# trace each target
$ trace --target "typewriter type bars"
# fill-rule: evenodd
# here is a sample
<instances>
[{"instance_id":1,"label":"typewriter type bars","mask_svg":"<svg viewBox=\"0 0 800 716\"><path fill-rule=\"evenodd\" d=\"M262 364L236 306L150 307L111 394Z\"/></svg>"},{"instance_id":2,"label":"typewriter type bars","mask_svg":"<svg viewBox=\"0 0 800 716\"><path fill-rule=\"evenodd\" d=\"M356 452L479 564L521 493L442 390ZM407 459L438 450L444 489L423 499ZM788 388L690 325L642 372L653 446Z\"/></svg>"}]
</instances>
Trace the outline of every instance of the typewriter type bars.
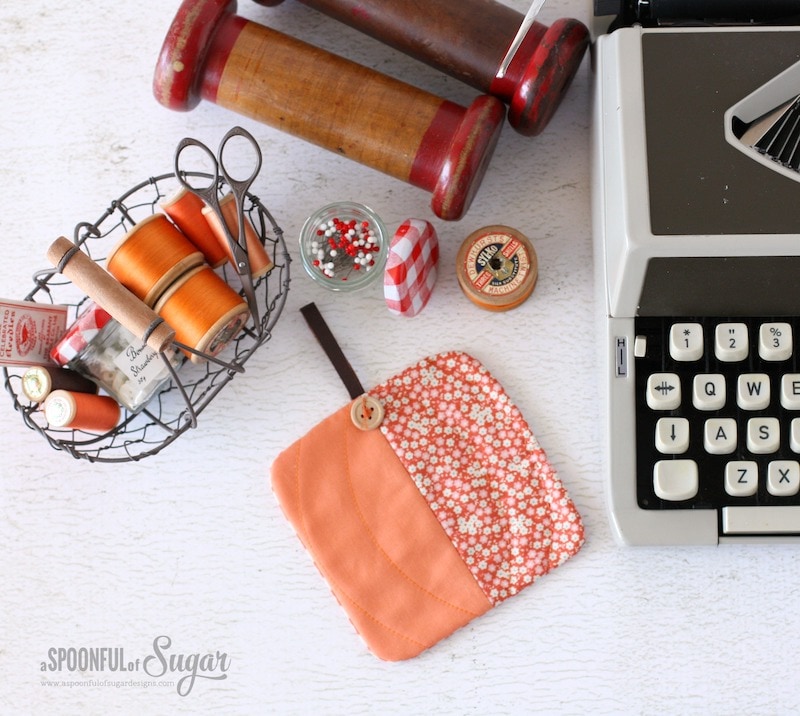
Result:
<instances>
[{"instance_id":1,"label":"typewriter type bars","mask_svg":"<svg viewBox=\"0 0 800 716\"><path fill-rule=\"evenodd\" d=\"M755 160L795 181L800 181L800 61L790 66L731 107L725 113L725 136L729 143Z\"/></svg>"},{"instance_id":2,"label":"typewriter type bars","mask_svg":"<svg viewBox=\"0 0 800 716\"><path fill-rule=\"evenodd\" d=\"M800 171L800 94L796 98L751 124L740 139L744 144L751 147L766 157L795 172Z\"/></svg>"}]
</instances>

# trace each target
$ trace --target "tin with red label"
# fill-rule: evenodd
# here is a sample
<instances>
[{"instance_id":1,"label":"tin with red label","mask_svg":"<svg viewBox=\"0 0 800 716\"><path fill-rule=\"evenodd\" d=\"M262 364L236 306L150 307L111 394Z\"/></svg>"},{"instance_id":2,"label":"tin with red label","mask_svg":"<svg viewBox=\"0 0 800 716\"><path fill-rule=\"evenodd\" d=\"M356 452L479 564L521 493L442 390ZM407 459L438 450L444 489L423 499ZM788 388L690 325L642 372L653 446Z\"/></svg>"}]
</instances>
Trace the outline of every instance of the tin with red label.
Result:
<instances>
[{"instance_id":1,"label":"tin with red label","mask_svg":"<svg viewBox=\"0 0 800 716\"><path fill-rule=\"evenodd\" d=\"M459 284L464 292L476 305L487 310L502 311L511 309L521 304L530 296L535 286L538 275L538 260L533 246L526 236L514 228L502 225L491 225L475 231L466 238L458 252L456 270Z\"/></svg>"}]
</instances>

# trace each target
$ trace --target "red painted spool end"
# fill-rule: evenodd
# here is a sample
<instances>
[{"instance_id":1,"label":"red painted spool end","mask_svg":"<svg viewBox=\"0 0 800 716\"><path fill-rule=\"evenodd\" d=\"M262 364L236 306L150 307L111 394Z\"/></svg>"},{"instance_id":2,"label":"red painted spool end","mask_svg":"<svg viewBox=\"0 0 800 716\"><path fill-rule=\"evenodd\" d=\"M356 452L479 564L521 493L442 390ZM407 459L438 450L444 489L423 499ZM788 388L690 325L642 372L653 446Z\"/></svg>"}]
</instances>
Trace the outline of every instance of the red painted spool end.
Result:
<instances>
[{"instance_id":1,"label":"red painted spool end","mask_svg":"<svg viewBox=\"0 0 800 716\"><path fill-rule=\"evenodd\" d=\"M433 191L432 209L439 218L456 221L461 218L469 207L482 179L494 150L505 118L505 106L496 97L482 94L467 109L460 124L454 133Z\"/></svg>"},{"instance_id":2,"label":"red painted spool end","mask_svg":"<svg viewBox=\"0 0 800 716\"><path fill-rule=\"evenodd\" d=\"M212 38L222 18L236 11L236 0L183 0L165 37L156 65L153 82L153 91L156 98L162 105L174 110L187 111L195 107L201 99L200 88L206 56Z\"/></svg>"},{"instance_id":3,"label":"red painted spool end","mask_svg":"<svg viewBox=\"0 0 800 716\"><path fill-rule=\"evenodd\" d=\"M509 122L514 129L524 136L535 136L544 129L554 114L579 67L589 43L588 29L576 19L560 19L547 29L526 66L509 102Z\"/></svg>"}]
</instances>

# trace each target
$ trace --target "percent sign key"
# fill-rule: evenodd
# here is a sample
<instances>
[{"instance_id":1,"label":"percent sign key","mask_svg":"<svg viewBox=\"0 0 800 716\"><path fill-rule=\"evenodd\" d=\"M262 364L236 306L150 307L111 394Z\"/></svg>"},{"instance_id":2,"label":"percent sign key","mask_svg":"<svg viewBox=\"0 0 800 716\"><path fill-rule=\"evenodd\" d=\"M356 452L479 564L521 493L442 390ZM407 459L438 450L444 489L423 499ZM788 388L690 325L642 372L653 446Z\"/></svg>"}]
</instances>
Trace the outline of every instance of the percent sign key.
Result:
<instances>
[{"instance_id":1,"label":"percent sign key","mask_svg":"<svg viewBox=\"0 0 800 716\"><path fill-rule=\"evenodd\" d=\"M763 360L774 361L780 361L787 360L792 357L793 347L792 328L790 324L783 322L775 322L773 323L765 323L761 325L759 333L759 352L760 356Z\"/></svg>"}]
</instances>

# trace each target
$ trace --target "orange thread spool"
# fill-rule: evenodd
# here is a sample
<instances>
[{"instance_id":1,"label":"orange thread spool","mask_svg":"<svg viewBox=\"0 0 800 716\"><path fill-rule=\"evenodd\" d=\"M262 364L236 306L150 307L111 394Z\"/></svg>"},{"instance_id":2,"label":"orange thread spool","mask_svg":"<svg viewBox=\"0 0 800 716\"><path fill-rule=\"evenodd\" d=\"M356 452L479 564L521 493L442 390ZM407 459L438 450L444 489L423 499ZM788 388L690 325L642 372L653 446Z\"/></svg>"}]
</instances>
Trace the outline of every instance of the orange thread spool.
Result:
<instances>
[{"instance_id":1,"label":"orange thread spool","mask_svg":"<svg viewBox=\"0 0 800 716\"><path fill-rule=\"evenodd\" d=\"M211 267L217 268L225 263L228 259L227 252L220 242L216 234L211 228L202 213L206 205L201 198L181 187L159 204L163 211L167 214L190 241L204 254L206 261Z\"/></svg>"},{"instance_id":2,"label":"orange thread spool","mask_svg":"<svg viewBox=\"0 0 800 716\"><path fill-rule=\"evenodd\" d=\"M162 214L153 214L135 225L112 250L107 258L107 269L123 285L151 308L167 287L188 270L203 263L203 254Z\"/></svg>"},{"instance_id":3,"label":"orange thread spool","mask_svg":"<svg viewBox=\"0 0 800 716\"><path fill-rule=\"evenodd\" d=\"M246 244L252 277L259 277L265 274L273 268L273 263L258 236L248 217L244 215ZM239 231L237 210L233 194L228 194L220 200L220 207L225 223L234 239L237 240ZM231 253L224 229L218 217L210 208L206 207L203 212L207 222L216 235L219 242L228 254L232 263L236 263L235 258Z\"/></svg>"},{"instance_id":4,"label":"orange thread spool","mask_svg":"<svg viewBox=\"0 0 800 716\"><path fill-rule=\"evenodd\" d=\"M51 427L78 429L98 433L104 433L113 429L118 423L121 412L119 404L111 397L87 393L74 392L63 390L55 390L49 394L44 403L45 416Z\"/></svg>"},{"instance_id":5,"label":"orange thread spool","mask_svg":"<svg viewBox=\"0 0 800 716\"><path fill-rule=\"evenodd\" d=\"M155 308L168 324L175 327L175 341L212 356L217 356L238 333L248 320L250 314L246 302L233 289L208 266L193 268L168 289L162 296ZM184 351L194 363L202 362L203 357Z\"/></svg>"}]
</instances>

